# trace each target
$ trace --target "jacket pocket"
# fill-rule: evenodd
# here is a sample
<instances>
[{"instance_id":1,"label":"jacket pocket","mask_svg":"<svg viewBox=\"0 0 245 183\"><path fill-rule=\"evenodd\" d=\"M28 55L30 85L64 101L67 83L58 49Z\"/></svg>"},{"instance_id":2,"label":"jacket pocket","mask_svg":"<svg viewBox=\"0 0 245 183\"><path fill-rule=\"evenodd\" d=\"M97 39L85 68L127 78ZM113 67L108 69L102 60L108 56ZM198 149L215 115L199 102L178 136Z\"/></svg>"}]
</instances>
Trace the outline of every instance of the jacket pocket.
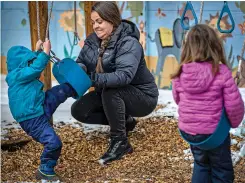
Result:
<instances>
[{"instance_id":1,"label":"jacket pocket","mask_svg":"<svg viewBox=\"0 0 245 183\"><path fill-rule=\"evenodd\" d=\"M34 107L35 99L35 94L33 93L30 95L24 96L20 98L20 97L11 101L10 104L10 109L13 116L16 121L18 121L19 118L24 118L24 117L34 113L35 111Z\"/></svg>"}]
</instances>

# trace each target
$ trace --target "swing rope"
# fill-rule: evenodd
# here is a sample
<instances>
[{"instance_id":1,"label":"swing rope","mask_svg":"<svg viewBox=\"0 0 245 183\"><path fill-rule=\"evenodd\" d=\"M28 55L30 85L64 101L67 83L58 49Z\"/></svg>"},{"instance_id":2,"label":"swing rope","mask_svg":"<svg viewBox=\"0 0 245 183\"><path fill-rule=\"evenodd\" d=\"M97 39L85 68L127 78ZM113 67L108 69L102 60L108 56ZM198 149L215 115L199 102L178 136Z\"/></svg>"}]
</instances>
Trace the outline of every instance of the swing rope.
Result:
<instances>
[{"instance_id":1,"label":"swing rope","mask_svg":"<svg viewBox=\"0 0 245 183\"><path fill-rule=\"evenodd\" d=\"M76 1L74 1L74 36L73 45L77 45L80 40L80 39L77 32L77 27L76 12Z\"/></svg>"},{"instance_id":2,"label":"swing rope","mask_svg":"<svg viewBox=\"0 0 245 183\"><path fill-rule=\"evenodd\" d=\"M243 57L245 50L245 37L244 40L241 53L241 57Z\"/></svg>"},{"instance_id":3,"label":"swing rope","mask_svg":"<svg viewBox=\"0 0 245 183\"><path fill-rule=\"evenodd\" d=\"M92 84L90 79L83 69L81 69L79 65L73 60L69 58L67 58L60 60L60 59L56 57L55 53L51 50L50 51L50 56L51 56L50 60L54 63L53 66L52 72L54 76L59 83L60 84L65 83L69 83L73 88L76 91L77 95L72 98L77 99L85 94L86 91L90 88ZM38 39L41 40L40 31L39 13L39 9L38 2L36 2L37 18L37 23ZM49 26L52 12L53 2L54 1L52 1L46 28L46 38L50 37L49 36ZM76 76L77 77L81 78L81 80L76 80ZM76 20L76 15L75 17L75 22ZM76 33L76 29L75 27L75 31Z\"/></svg>"},{"instance_id":4,"label":"swing rope","mask_svg":"<svg viewBox=\"0 0 245 183\"><path fill-rule=\"evenodd\" d=\"M37 19L37 28L38 36L38 40L41 40L40 30L40 26L39 11L39 3L40 2L36 1L36 5ZM46 38L49 39L49 29L50 21L52 14L53 5L53 1L51 1L51 7L49 12L49 16L48 18L46 30L45 35L45 40ZM51 59L50 58L51 62L56 63L54 62L60 61L60 59L56 57L55 53L51 50L50 49L51 55L50 53ZM42 48L43 50L43 47Z\"/></svg>"},{"instance_id":5,"label":"swing rope","mask_svg":"<svg viewBox=\"0 0 245 183\"><path fill-rule=\"evenodd\" d=\"M241 74L241 68L242 60L245 50L245 37L244 40L242 48L240 57L237 71L236 75L234 79L235 79L237 85L239 85L239 84L241 80L240 78Z\"/></svg>"},{"instance_id":6,"label":"swing rope","mask_svg":"<svg viewBox=\"0 0 245 183\"><path fill-rule=\"evenodd\" d=\"M38 36L38 40L41 40L40 31L40 27L39 14L39 3L37 0L36 4L36 8L37 16L36 15L37 21L37 28Z\"/></svg>"},{"instance_id":7,"label":"swing rope","mask_svg":"<svg viewBox=\"0 0 245 183\"><path fill-rule=\"evenodd\" d=\"M47 39L48 37L49 39L49 30L50 20L52 15L53 1L51 1L51 6L48 19L46 30L46 35L45 33Z\"/></svg>"},{"instance_id":8,"label":"swing rope","mask_svg":"<svg viewBox=\"0 0 245 183\"><path fill-rule=\"evenodd\" d=\"M199 25L202 21L202 18L204 6L204 1L201 1L200 13L198 23L199 21Z\"/></svg>"},{"instance_id":9,"label":"swing rope","mask_svg":"<svg viewBox=\"0 0 245 183\"><path fill-rule=\"evenodd\" d=\"M49 38L49 28L50 20L52 15L53 1L51 1L51 6L48 19L47 24L45 35L45 38ZM41 40L40 31L40 26L39 11L39 3L37 0L36 4L37 16L37 20L38 34L38 40Z\"/></svg>"}]
</instances>

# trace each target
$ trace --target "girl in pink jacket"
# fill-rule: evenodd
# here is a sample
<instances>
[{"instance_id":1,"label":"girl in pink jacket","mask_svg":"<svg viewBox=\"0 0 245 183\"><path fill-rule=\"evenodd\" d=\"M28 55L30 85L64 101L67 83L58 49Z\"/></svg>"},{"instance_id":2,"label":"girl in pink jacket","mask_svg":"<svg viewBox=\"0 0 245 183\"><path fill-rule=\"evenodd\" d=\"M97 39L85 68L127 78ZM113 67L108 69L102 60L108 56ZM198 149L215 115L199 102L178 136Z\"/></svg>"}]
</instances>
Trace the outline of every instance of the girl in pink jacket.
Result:
<instances>
[{"instance_id":1,"label":"girl in pink jacket","mask_svg":"<svg viewBox=\"0 0 245 183\"><path fill-rule=\"evenodd\" d=\"M191 29L183 43L180 66L177 72L172 76L173 82L173 96L175 101L179 107L178 111L179 115L179 121L178 126L183 136L188 140L192 142L200 142L206 139L215 131L221 116L223 107L224 107L232 128L238 127L242 120L244 115L244 105L241 96L232 76L231 70L227 67L224 50L222 43L215 31L207 25L199 24ZM194 166L192 178L192 183L231 183L234 179L234 174L231 157L230 144L230 135L226 139L221 145L214 149L208 150L203 150L195 146L190 146L194 157Z\"/></svg>"}]
</instances>

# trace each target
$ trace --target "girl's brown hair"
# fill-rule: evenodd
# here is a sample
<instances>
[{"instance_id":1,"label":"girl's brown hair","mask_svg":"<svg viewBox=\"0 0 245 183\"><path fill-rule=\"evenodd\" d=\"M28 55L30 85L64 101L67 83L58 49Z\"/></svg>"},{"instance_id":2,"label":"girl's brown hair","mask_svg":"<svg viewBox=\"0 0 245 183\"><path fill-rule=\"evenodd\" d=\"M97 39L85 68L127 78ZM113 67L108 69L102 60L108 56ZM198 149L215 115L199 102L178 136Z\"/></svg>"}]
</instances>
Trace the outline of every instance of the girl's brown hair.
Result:
<instances>
[{"instance_id":1,"label":"girl's brown hair","mask_svg":"<svg viewBox=\"0 0 245 183\"><path fill-rule=\"evenodd\" d=\"M121 17L120 12L115 2L111 2L101 1L102 2L97 2L93 5L92 10L93 11L97 12L102 19L113 24L114 30L121 24ZM105 51L107 47L111 37L109 36L107 39L103 40L102 39L101 45L99 51L99 55L96 67L96 71L97 73L101 73L104 72L102 66L102 58Z\"/></svg>"},{"instance_id":2,"label":"girl's brown hair","mask_svg":"<svg viewBox=\"0 0 245 183\"><path fill-rule=\"evenodd\" d=\"M222 41L218 36L214 29L204 24L196 24L187 34L185 39L184 37L182 48L180 61L180 65L177 71L177 72L172 75L171 74L171 79L173 79L180 76L180 75L182 71L182 66L185 64L193 62L203 62L207 61L211 63L212 65L212 71L214 75L218 72L219 72L219 66L220 62L226 65L227 65Z\"/></svg>"}]
</instances>

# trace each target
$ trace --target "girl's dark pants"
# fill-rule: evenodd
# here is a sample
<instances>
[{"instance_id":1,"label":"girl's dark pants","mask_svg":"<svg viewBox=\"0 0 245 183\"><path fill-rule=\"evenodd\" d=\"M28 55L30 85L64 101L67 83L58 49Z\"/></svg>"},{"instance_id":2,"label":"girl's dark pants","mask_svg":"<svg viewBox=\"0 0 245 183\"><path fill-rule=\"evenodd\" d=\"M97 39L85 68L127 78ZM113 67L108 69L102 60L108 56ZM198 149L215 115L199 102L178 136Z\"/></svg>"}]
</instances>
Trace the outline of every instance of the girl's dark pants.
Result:
<instances>
[{"instance_id":1,"label":"girl's dark pants","mask_svg":"<svg viewBox=\"0 0 245 183\"><path fill-rule=\"evenodd\" d=\"M191 144L191 150L194 157L194 166L192 178L192 183L232 183L234 180L234 173L231 156L230 143L230 135L228 135L228 136L225 140L221 145L214 149L208 150L203 150L197 147L198 146L192 146ZM211 135L191 135L181 131L184 136L188 141L193 142L200 142L204 140L210 136Z\"/></svg>"}]
</instances>

